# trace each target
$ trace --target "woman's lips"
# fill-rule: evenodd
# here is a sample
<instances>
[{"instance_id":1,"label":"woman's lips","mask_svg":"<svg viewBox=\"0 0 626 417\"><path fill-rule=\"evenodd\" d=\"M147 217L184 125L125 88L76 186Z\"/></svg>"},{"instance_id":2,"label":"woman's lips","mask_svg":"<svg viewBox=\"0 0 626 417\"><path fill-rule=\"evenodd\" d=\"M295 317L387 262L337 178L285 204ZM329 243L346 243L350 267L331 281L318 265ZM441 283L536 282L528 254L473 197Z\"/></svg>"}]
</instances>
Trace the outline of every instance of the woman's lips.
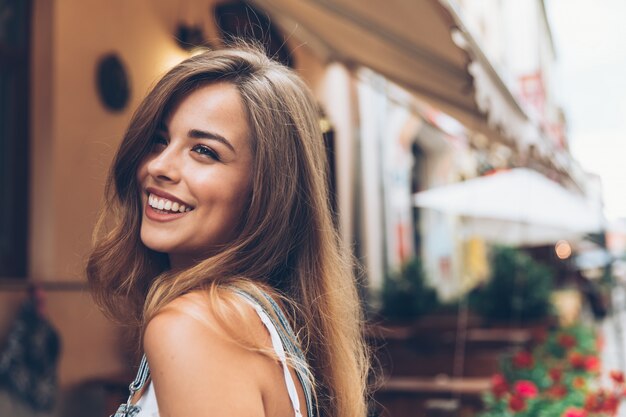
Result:
<instances>
[{"instance_id":1,"label":"woman's lips","mask_svg":"<svg viewBox=\"0 0 626 417\"><path fill-rule=\"evenodd\" d=\"M148 194L148 205L157 210L176 213L177 212L184 213L192 210L192 207L187 205L179 200L168 199L152 193Z\"/></svg>"},{"instance_id":2,"label":"woman's lips","mask_svg":"<svg viewBox=\"0 0 626 417\"><path fill-rule=\"evenodd\" d=\"M145 207L144 213L145 211L145 216L151 220L161 222L166 222L175 220L180 218L184 216L189 213L189 211L181 212L176 212L160 210L149 205L147 200L146 202Z\"/></svg>"},{"instance_id":3,"label":"woman's lips","mask_svg":"<svg viewBox=\"0 0 626 417\"><path fill-rule=\"evenodd\" d=\"M175 220L183 216L194 209L194 207L177 198L177 197L164 191L150 187L146 188L147 198L145 205L145 213L148 218L155 221L164 222Z\"/></svg>"},{"instance_id":4,"label":"woman's lips","mask_svg":"<svg viewBox=\"0 0 626 417\"><path fill-rule=\"evenodd\" d=\"M166 207L165 210L170 210L171 205L177 205L177 207L182 207L191 209L195 208L190 204L169 193L162 190L157 189L153 187L147 187L146 192L149 198L149 202L151 206L159 209L163 209L165 207L157 207L156 201L157 202L163 201L164 204L170 203L170 207ZM187 211L182 209L180 211L182 212ZM155 204L152 204L154 199ZM174 211L179 211L175 209Z\"/></svg>"}]
</instances>

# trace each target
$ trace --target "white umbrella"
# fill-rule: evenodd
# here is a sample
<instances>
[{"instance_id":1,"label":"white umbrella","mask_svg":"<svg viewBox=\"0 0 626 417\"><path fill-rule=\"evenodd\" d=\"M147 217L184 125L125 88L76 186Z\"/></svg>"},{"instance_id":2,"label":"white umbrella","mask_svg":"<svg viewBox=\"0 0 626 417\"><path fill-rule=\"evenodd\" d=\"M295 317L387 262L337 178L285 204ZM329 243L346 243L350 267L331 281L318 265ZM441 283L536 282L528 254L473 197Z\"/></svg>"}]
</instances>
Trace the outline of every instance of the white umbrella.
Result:
<instances>
[{"instance_id":1,"label":"white umbrella","mask_svg":"<svg viewBox=\"0 0 626 417\"><path fill-rule=\"evenodd\" d=\"M602 219L598 211L582 197L568 190L533 170L522 168L518 168L424 191L414 195L415 206L433 209L464 217L463 234L481 236L487 240L514 245L536 245L553 243L561 239L570 239L602 230Z\"/></svg>"},{"instance_id":2,"label":"white umbrella","mask_svg":"<svg viewBox=\"0 0 626 417\"><path fill-rule=\"evenodd\" d=\"M534 225L528 223L504 220L487 219L468 217L462 217L459 231L460 235L463 240L478 236L489 242L503 244L510 246L537 246L554 244L560 240L577 241L583 238L584 233L540 225Z\"/></svg>"}]
</instances>

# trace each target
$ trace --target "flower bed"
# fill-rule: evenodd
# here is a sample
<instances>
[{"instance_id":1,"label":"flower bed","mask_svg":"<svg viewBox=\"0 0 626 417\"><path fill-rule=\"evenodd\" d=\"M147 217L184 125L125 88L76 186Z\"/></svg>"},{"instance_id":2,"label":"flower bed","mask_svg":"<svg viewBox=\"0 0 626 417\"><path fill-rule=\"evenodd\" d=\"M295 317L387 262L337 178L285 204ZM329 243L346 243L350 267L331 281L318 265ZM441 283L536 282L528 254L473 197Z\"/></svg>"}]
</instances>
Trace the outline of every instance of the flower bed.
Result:
<instances>
[{"instance_id":1,"label":"flower bed","mask_svg":"<svg viewBox=\"0 0 626 417\"><path fill-rule=\"evenodd\" d=\"M580 325L544 333L533 350L517 352L502 359L500 372L492 376L492 388L484 397L486 409L479 417L602 417L615 416L620 403L625 396L624 374L614 370L610 373L611 387L601 387L600 382L600 362L598 356L601 340L592 329Z\"/></svg>"}]
</instances>

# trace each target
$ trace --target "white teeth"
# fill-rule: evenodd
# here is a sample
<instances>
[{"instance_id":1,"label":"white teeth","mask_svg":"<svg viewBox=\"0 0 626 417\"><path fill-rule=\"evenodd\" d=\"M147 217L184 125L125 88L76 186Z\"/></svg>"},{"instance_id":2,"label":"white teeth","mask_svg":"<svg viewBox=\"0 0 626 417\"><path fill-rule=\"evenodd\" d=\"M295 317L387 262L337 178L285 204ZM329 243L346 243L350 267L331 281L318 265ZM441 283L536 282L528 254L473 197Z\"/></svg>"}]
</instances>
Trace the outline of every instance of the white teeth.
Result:
<instances>
[{"instance_id":1,"label":"white teeth","mask_svg":"<svg viewBox=\"0 0 626 417\"><path fill-rule=\"evenodd\" d=\"M183 213L191 210L191 208L177 202L174 202L168 199L160 198L153 194L149 194L148 200L148 204L152 207L158 210L177 212Z\"/></svg>"}]
</instances>

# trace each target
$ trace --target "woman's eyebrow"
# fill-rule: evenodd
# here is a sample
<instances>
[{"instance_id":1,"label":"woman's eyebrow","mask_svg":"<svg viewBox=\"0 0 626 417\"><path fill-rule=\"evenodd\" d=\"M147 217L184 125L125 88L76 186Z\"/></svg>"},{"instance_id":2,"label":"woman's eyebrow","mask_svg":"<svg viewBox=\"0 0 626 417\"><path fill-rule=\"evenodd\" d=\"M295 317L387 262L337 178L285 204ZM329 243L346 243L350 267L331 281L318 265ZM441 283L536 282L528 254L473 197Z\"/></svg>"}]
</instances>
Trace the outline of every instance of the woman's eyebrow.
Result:
<instances>
[{"instance_id":1,"label":"woman's eyebrow","mask_svg":"<svg viewBox=\"0 0 626 417\"><path fill-rule=\"evenodd\" d=\"M229 148L234 152L236 151L233 146L227 139L220 135L216 133L204 131L196 129L191 129L188 133L188 138L201 139L206 139L215 140L223 144Z\"/></svg>"}]
</instances>

